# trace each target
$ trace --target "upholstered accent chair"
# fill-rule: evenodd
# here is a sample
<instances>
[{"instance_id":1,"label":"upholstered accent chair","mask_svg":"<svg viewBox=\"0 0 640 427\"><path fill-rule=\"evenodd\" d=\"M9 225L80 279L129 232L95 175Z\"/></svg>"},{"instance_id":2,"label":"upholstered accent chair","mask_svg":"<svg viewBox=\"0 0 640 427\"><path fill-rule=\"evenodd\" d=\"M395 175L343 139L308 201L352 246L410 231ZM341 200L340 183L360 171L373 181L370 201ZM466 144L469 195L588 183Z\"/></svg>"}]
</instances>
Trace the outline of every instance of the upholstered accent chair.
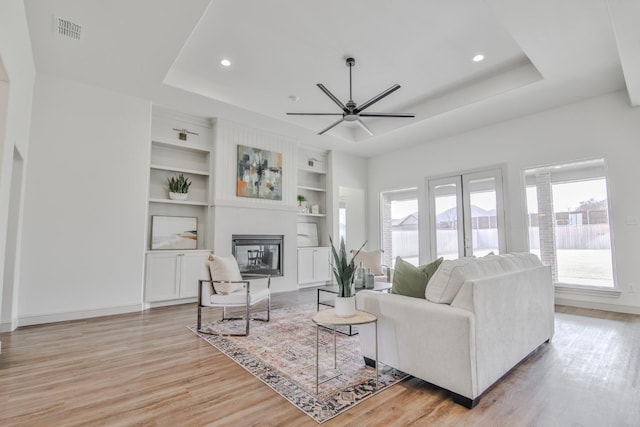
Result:
<instances>
[{"instance_id":1,"label":"upholstered accent chair","mask_svg":"<svg viewBox=\"0 0 640 427\"><path fill-rule=\"evenodd\" d=\"M199 289L197 323L197 332L215 335L242 336L248 336L250 331L250 320L270 321L270 275L256 274L247 274L241 275L236 259L232 256L224 256L210 255L203 272L204 279L199 279ZM222 308L222 320L245 320L245 333L218 333L202 330L202 312L203 308ZM263 302L266 302L266 317L250 317L251 308ZM227 308L245 308L244 317L227 317ZM266 287L257 285L252 287L252 281L256 281L259 279L266 280ZM251 278L256 280L246 280Z\"/></svg>"}]
</instances>

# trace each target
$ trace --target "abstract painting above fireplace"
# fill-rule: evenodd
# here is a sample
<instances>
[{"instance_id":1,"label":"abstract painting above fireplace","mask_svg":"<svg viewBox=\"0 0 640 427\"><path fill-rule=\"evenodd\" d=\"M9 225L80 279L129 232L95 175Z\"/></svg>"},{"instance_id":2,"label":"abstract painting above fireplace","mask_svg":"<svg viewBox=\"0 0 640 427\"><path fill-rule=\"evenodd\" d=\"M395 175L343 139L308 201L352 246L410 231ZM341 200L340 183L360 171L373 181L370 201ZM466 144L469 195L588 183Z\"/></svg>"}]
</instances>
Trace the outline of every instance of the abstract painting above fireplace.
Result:
<instances>
[{"instance_id":1,"label":"abstract painting above fireplace","mask_svg":"<svg viewBox=\"0 0 640 427\"><path fill-rule=\"evenodd\" d=\"M272 276L283 276L283 235L232 235L232 252L237 261L242 274L247 273L269 274Z\"/></svg>"}]
</instances>

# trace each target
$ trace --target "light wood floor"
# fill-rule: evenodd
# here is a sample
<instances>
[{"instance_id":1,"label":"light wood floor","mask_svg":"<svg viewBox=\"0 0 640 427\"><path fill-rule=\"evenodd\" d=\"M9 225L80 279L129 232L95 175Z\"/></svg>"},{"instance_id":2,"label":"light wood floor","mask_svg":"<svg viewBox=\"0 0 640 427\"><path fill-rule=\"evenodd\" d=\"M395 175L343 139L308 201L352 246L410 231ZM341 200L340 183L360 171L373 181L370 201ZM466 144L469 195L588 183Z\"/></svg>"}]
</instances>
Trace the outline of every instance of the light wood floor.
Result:
<instances>
[{"instance_id":1,"label":"light wood floor","mask_svg":"<svg viewBox=\"0 0 640 427\"><path fill-rule=\"evenodd\" d=\"M315 426L315 422L228 358L184 327L195 322L195 303L151 310L139 313L21 328L11 333L0 334L3 353L0 357L0 425L56 426L67 425L121 425L196 426L200 425L265 426ZM476 408L470 411L453 403L448 393L418 379L411 379L390 388L324 424L328 426L423 426L640 426L640 316L557 307L556 336L550 344L544 345L485 395ZM273 307L315 301L315 289L274 295Z\"/></svg>"}]
</instances>

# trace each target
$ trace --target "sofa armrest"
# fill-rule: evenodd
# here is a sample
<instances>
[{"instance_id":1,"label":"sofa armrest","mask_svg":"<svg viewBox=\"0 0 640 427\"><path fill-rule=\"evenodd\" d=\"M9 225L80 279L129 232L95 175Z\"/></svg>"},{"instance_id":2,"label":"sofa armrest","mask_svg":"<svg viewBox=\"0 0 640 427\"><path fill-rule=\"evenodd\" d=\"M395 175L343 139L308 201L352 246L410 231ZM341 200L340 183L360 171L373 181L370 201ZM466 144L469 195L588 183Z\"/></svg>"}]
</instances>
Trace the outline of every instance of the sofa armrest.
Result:
<instances>
[{"instance_id":1,"label":"sofa armrest","mask_svg":"<svg viewBox=\"0 0 640 427\"><path fill-rule=\"evenodd\" d=\"M478 385L480 392L484 391L540 345L553 337L554 329L554 291L549 267L541 266L480 279L466 281L450 306L470 310L475 314Z\"/></svg>"},{"instance_id":2,"label":"sofa armrest","mask_svg":"<svg viewBox=\"0 0 640 427\"><path fill-rule=\"evenodd\" d=\"M357 309L372 313L378 317L379 360L385 364L464 396L473 397L475 373L475 330L473 313L444 304L435 304L424 299L364 290L356 294ZM364 357L375 359L375 330L373 325L363 325L358 327L361 350Z\"/></svg>"}]
</instances>

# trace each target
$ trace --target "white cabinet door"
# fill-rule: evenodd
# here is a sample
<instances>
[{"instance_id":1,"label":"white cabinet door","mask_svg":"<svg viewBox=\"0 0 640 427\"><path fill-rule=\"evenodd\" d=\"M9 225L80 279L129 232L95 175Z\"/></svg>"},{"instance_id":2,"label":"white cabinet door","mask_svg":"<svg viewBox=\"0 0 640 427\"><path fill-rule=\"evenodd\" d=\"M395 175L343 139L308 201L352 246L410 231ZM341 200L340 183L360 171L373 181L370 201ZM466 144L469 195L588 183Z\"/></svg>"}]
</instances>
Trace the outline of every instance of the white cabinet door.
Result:
<instances>
[{"instance_id":1,"label":"white cabinet door","mask_svg":"<svg viewBox=\"0 0 640 427\"><path fill-rule=\"evenodd\" d=\"M182 257L182 271L180 283L180 290L179 294L180 298L189 298L198 296L198 280L202 278L203 267L208 257L209 253L185 253Z\"/></svg>"},{"instance_id":2,"label":"white cabinet door","mask_svg":"<svg viewBox=\"0 0 640 427\"><path fill-rule=\"evenodd\" d=\"M330 248L320 247L315 247L311 248L298 248L298 283L302 285L307 284L321 284L330 280Z\"/></svg>"},{"instance_id":3,"label":"white cabinet door","mask_svg":"<svg viewBox=\"0 0 640 427\"><path fill-rule=\"evenodd\" d=\"M313 253L314 261L314 281L318 281L325 282L331 280L330 261L330 248L323 248L316 248Z\"/></svg>"},{"instance_id":4,"label":"white cabinet door","mask_svg":"<svg viewBox=\"0 0 640 427\"><path fill-rule=\"evenodd\" d=\"M314 254L312 249L298 249L298 283L301 284L311 283L314 282Z\"/></svg>"},{"instance_id":5,"label":"white cabinet door","mask_svg":"<svg viewBox=\"0 0 640 427\"><path fill-rule=\"evenodd\" d=\"M211 251L201 250L203 251L186 251L182 252L176 251L147 253L145 280L145 302L155 302L188 298L194 298L198 296L198 282L203 272L203 266Z\"/></svg>"},{"instance_id":6,"label":"white cabinet door","mask_svg":"<svg viewBox=\"0 0 640 427\"><path fill-rule=\"evenodd\" d=\"M149 302L166 300L178 298L179 294L179 284L181 271L180 264L180 258L174 253L157 253L152 254L147 254L146 263L145 292L145 301Z\"/></svg>"}]
</instances>

